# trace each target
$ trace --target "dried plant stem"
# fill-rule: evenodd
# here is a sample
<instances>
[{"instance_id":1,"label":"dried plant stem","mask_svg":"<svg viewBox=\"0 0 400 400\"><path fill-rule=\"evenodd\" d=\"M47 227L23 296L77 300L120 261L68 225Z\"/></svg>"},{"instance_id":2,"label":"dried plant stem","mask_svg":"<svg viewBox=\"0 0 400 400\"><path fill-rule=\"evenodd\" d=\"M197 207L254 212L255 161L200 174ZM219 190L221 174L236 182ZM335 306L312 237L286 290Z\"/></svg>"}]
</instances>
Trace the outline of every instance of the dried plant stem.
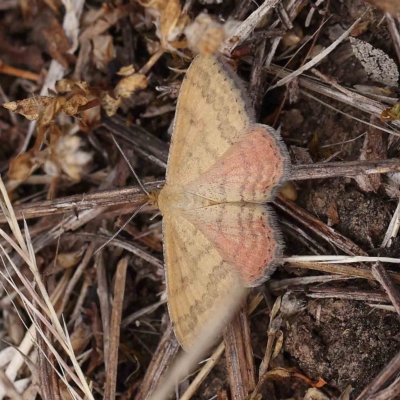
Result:
<instances>
[{"instance_id":1,"label":"dried plant stem","mask_svg":"<svg viewBox=\"0 0 400 400\"><path fill-rule=\"evenodd\" d=\"M26 219L69 212L73 212L79 215L83 211L99 207L118 206L127 204L140 205L147 201L147 197L142 193L139 187L135 186L121 189L117 189L93 193L76 195L68 197L40 202L20 205L15 207L14 210L16 217L19 221L23 215ZM290 177L292 181L312 179L318 179L345 176L356 176L362 174L371 174L395 172L400 171L400 160L396 159L388 159L390 160L368 161L358 161L342 162L322 163L299 165L293 165ZM156 182L148 183L144 185L147 191L159 191L162 187L165 181L158 181ZM0 222L7 222L4 214L0 213Z\"/></svg>"},{"instance_id":2,"label":"dried plant stem","mask_svg":"<svg viewBox=\"0 0 400 400\"><path fill-rule=\"evenodd\" d=\"M395 18L389 13L385 13L385 17L387 22L388 28L393 40L394 47L398 58L399 63L400 61L400 34L398 29L396 25Z\"/></svg>"},{"instance_id":3,"label":"dried plant stem","mask_svg":"<svg viewBox=\"0 0 400 400\"><path fill-rule=\"evenodd\" d=\"M400 199L389 225L383 241L381 247L388 247L392 244L392 240L397 236L400 226Z\"/></svg>"},{"instance_id":4,"label":"dried plant stem","mask_svg":"<svg viewBox=\"0 0 400 400\"><path fill-rule=\"evenodd\" d=\"M370 280L376 280L372 273L370 269L364 269L351 266L344 264L329 264L310 262L288 262L286 265L297 268L303 268L321 271L326 272L332 274L336 274L365 279ZM391 279L396 283L400 285L400 274L392 272L390 272Z\"/></svg>"},{"instance_id":5,"label":"dried plant stem","mask_svg":"<svg viewBox=\"0 0 400 400\"><path fill-rule=\"evenodd\" d=\"M307 297L314 298L332 298L341 299L362 301L367 302L374 302L385 303L389 301L389 297L384 293L379 292L375 291L371 291L351 290L347 288L327 287L317 287L310 287L307 293Z\"/></svg>"},{"instance_id":6,"label":"dried plant stem","mask_svg":"<svg viewBox=\"0 0 400 400\"><path fill-rule=\"evenodd\" d=\"M162 339L160 341L152 359L148 367L140 389L134 400L144 400L149 398L160 380L164 375L166 371L170 366L180 348L180 346L175 337L172 326L170 323L163 335Z\"/></svg>"},{"instance_id":7,"label":"dried plant stem","mask_svg":"<svg viewBox=\"0 0 400 400\"><path fill-rule=\"evenodd\" d=\"M231 396L233 400L244 400L254 389L256 385L255 370L251 344L250 331L247 309L243 306L224 331L224 338L226 350L226 360L231 392Z\"/></svg>"},{"instance_id":8,"label":"dried plant stem","mask_svg":"<svg viewBox=\"0 0 400 400\"><path fill-rule=\"evenodd\" d=\"M391 301L400 317L400 294L397 288L394 284L390 276L383 265L379 261L372 266L371 271L376 280L380 283L387 293Z\"/></svg>"},{"instance_id":9,"label":"dried plant stem","mask_svg":"<svg viewBox=\"0 0 400 400\"><path fill-rule=\"evenodd\" d=\"M329 87L319 82L306 77L299 77L298 82L300 86L312 91L329 97L333 99L358 109L371 115L373 115L379 118L383 110L387 109L387 106L375 100L373 100L367 97L351 91L339 85L331 79L325 76L324 77L324 81L334 87ZM291 71L272 64L269 69L270 72L279 77L285 77L289 75ZM393 126L400 127L400 121L391 121ZM313 70L314 74L317 71ZM322 80L322 74L320 73L321 78ZM393 134L397 134L394 131Z\"/></svg>"},{"instance_id":10,"label":"dried plant stem","mask_svg":"<svg viewBox=\"0 0 400 400\"><path fill-rule=\"evenodd\" d=\"M196 392L200 385L204 380L223 354L225 350L225 343L221 342L210 358L197 375L195 379L193 380L188 388L180 398L180 400L189 400Z\"/></svg>"},{"instance_id":11,"label":"dried plant stem","mask_svg":"<svg viewBox=\"0 0 400 400\"><path fill-rule=\"evenodd\" d=\"M379 174L400 171L400 159L390 159L388 160L372 160L356 161L342 162L320 163L300 165L292 165L291 180L299 180L316 179L338 177L342 176L353 177L362 174Z\"/></svg>"},{"instance_id":12,"label":"dried plant stem","mask_svg":"<svg viewBox=\"0 0 400 400\"><path fill-rule=\"evenodd\" d=\"M344 251L346 254L351 255L367 256L367 253L349 239L344 236L313 216L305 210L300 207L295 203L289 200L284 199L281 195L273 202L278 208L284 212L328 242L333 244L338 248Z\"/></svg>"},{"instance_id":13,"label":"dried plant stem","mask_svg":"<svg viewBox=\"0 0 400 400\"><path fill-rule=\"evenodd\" d=\"M267 0L244 21L239 25L235 31L222 47L221 52L229 56L232 51L247 38L261 20L272 8L276 6L279 0Z\"/></svg>"},{"instance_id":14,"label":"dried plant stem","mask_svg":"<svg viewBox=\"0 0 400 400\"><path fill-rule=\"evenodd\" d=\"M118 353L120 334L120 325L122 317L122 312L125 289L127 266L128 268L129 257L125 257L118 262L115 279L113 307L111 317L109 349L108 360L106 374L106 380L104 400L114 400L116 397L117 371L118 363Z\"/></svg>"},{"instance_id":15,"label":"dried plant stem","mask_svg":"<svg viewBox=\"0 0 400 400\"><path fill-rule=\"evenodd\" d=\"M341 42L349 36L351 32L358 24L361 20L361 17L355 21L355 23L346 31L334 42L311 60L298 69L282 79L269 89L270 90L288 83L293 79L301 74L305 71L311 68L333 51Z\"/></svg>"},{"instance_id":16,"label":"dried plant stem","mask_svg":"<svg viewBox=\"0 0 400 400\"><path fill-rule=\"evenodd\" d=\"M103 347L106 370L108 369L109 351L110 327L111 317L111 313L109 299L109 295L107 278L106 274L105 265L103 257L103 252L100 251L95 257L95 261L97 276L98 295L99 299L103 332Z\"/></svg>"},{"instance_id":17,"label":"dried plant stem","mask_svg":"<svg viewBox=\"0 0 400 400\"><path fill-rule=\"evenodd\" d=\"M62 301L60 309L64 310L67 303L71 295L73 290L80 279L84 271L88 265L97 246L96 242L92 242L86 250L83 258L78 266L75 271L74 274L68 283L67 287L63 295Z\"/></svg>"},{"instance_id":18,"label":"dried plant stem","mask_svg":"<svg viewBox=\"0 0 400 400\"><path fill-rule=\"evenodd\" d=\"M1 73L21 78L31 80L37 82L40 80L40 75L37 74L29 71L18 69L4 63L0 60L0 73Z\"/></svg>"},{"instance_id":19,"label":"dried plant stem","mask_svg":"<svg viewBox=\"0 0 400 400\"><path fill-rule=\"evenodd\" d=\"M141 249L133 243L128 243L118 239L114 239L109 245L119 247L124 249L132 253L158 268L162 271L164 277L164 266L162 262L157 258ZM96 241L96 242L108 240L107 236L99 234L78 233L73 235L76 237L79 236L80 238L92 241Z\"/></svg>"},{"instance_id":20,"label":"dried plant stem","mask_svg":"<svg viewBox=\"0 0 400 400\"><path fill-rule=\"evenodd\" d=\"M319 275L317 276L309 276L294 278L290 278L278 280L272 280L267 281L267 285L268 289L272 292L279 292L287 289L290 287L299 287L311 284L319 283L326 283L332 281L338 281L351 279L354 277L344 277L336 275Z\"/></svg>"},{"instance_id":21,"label":"dried plant stem","mask_svg":"<svg viewBox=\"0 0 400 400\"><path fill-rule=\"evenodd\" d=\"M125 120L121 117L115 116L111 118L105 118L102 122L104 128L98 129L97 132L107 135L111 133L134 147L136 152L142 157L163 168L166 168L168 157L168 147L166 143L140 126L137 125L127 126Z\"/></svg>"},{"instance_id":22,"label":"dried plant stem","mask_svg":"<svg viewBox=\"0 0 400 400\"><path fill-rule=\"evenodd\" d=\"M140 69L138 73L141 74L147 74L149 71L154 65L161 57L164 54L165 50L163 47L159 47L161 48L155 53L154 53L144 66Z\"/></svg>"}]
</instances>

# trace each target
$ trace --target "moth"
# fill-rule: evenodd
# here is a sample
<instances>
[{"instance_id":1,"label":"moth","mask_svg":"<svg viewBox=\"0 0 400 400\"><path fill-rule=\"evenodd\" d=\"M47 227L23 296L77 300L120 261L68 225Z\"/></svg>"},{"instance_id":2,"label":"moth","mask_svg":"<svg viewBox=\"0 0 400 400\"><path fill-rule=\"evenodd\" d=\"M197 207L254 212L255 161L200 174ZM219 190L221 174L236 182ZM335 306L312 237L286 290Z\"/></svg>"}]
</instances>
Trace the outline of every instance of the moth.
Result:
<instances>
[{"instance_id":1,"label":"moth","mask_svg":"<svg viewBox=\"0 0 400 400\"><path fill-rule=\"evenodd\" d=\"M244 86L231 67L220 58L212 56L197 56L189 67L181 87L176 110L165 185L159 193L153 194L152 202L157 205L163 217L163 230L168 306L176 337L184 349L189 348L228 295L234 296L235 289L241 286L252 287L260 284L270 276L282 252L282 241L273 210L264 203L273 200L282 182L288 177L289 159L286 148L278 134L272 127L255 123L254 114Z\"/></svg>"}]
</instances>

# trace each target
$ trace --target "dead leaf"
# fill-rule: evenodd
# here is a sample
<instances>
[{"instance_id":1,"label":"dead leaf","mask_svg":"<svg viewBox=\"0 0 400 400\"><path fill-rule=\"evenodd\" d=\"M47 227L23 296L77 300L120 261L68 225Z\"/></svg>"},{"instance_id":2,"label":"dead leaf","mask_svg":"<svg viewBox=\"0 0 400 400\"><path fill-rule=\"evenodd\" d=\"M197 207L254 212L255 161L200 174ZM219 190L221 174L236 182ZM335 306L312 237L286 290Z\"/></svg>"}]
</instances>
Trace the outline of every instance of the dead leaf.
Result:
<instances>
[{"instance_id":1,"label":"dead leaf","mask_svg":"<svg viewBox=\"0 0 400 400\"><path fill-rule=\"evenodd\" d=\"M270 316L270 321L269 325L271 326L272 322L276 317L280 309L281 303L281 296L279 296L276 300L271 311Z\"/></svg>"},{"instance_id":2,"label":"dead leaf","mask_svg":"<svg viewBox=\"0 0 400 400\"><path fill-rule=\"evenodd\" d=\"M33 40L35 40L42 49L63 66L66 70L75 59L75 57L68 52L71 46L63 28L53 12L48 7L42 12L40 12L33 22L34 29L32 34Z\"/></svg>"},{"instance_id":3,"label":"dead leaf","mask_svg":"<svg viewBox=\"0 0 400 400\"><path fill-rule=\"evenodd\" d=\"M59 176L62 171L74 181L80 181L83 171L92 158L91 154L80 149L82 143L80 137L75 135L76 136L71 136L61 137L54 146L50 146L50 156L45 160L44 169L47 174L51 176Z\"/></svg>"},{"instance_id":4,"label":"dead leaf","mask_svg":"<svg viewBox=\"0 0 400 400\"><path fill-rule=\"evenodd\" d=\"M280 381L291 377L292 376L292 372L288 369L280 368L274 368L263 375L263 380L267 380Z\"/></svg>"},{"instance_id":5,"label":"dead leaf","mask_svg":"<svg viewBox=\"0 0 400 400\"><path fill-rule=\"evenodd\" d=\"M39 73L42 70L44 62L41 51L37 45L19 46L9 43L0 33L0 47L1 61L4 63L13 65L14 67L28 69L33 72Z\"/></svg>"},{"instance_id":6,"label":"dead leaf","mask_svg":"<svg viewBox=\"0 0 400 400\"><path fill-rule=\"evenodd\" d=\"M122 78L115 88L114 92L117 97L129 98L135 91L145 89L147 86L147 79L145 75L137 73L123 78Z\"/></svg>"},{"instance_id":7,"label":"dead leaf","mask_svg":"<svg viewBox=\"0 0 400 400\"><path fill-rule=\"evenodd\" d=\"M88 94L90 91L87 82L81 81L77 81L70 79L62 79L58 81L57 81L55 85L55 89L59 94L63 94L75 91L75 92L80 91L85 94Z\"/></svg>"},{"instance_id":8,"label":"dead leaf","mask_svg":"<svg viewBox=\"0 0 400 400\"><path fill-rule=\"evenodd\" d=\"M93 39L98 36L102 34L112 26L117 23L118 20L124 17L128 16L132 9L132 5L126 4L116 7L112 7L107 3L103 3L102 8L93 12L93 17L91 21L89 26L83 31L80 37L80 42ZM85 22L88 23L87 19Z\"/></svg>"},{"instance_id":9,"label":"dead leaf","mask_svg":"<svg viewBox=\"0 0 400 400\"><path fill-rule=\"evenodd\" d=\"M136 0L140 5L146 8L153 8L158 10L162 10L166 7L168 0Z\"/></svg>"},{"instance_id":10,"label":"dead leaf","mask_svg":"<svg viewBox=\"0 0 400 400\"><path fill-rule=\"evenodd\" d=\"M133 65L129 65L121 68L117 73L117 75L121 76L125 76L126 77L131 75L135 73L135 69Z\"/></svg>"},{"instance_id":11,"label":"dead leaf","mask_svg":"<svg viewBox=\"0 0 400 400\"><path fill-rule=\"evenodd\" d=\"M13 309L10 311L3 308L3 313L5 326L7 330L8 335L11 341L11 343L18 346L21 342L24 337L25 333L25 328L18 313Z\"/></svg>"},{"instance_id":12,"label":"dead leaf","mask_svg":"<svg viewBox=\"0 0 400 400\"><path fill-rule=\"evenodd\" d=\"M75 354L82 354L82 353L91 339L92 337L92 333L91 326L81 321L75 325L75 327L70 337L72 348Z\"/></svg>"},{"instance_id":13,"label":"dead leaf","mask_svg":"<svg viewBox=\"0 0 400 400\"><path fill-rule=\"evenodd\" d=\"M328 226L333 226L339 223L340 222L340 218L339 217L336 203L332 202L328 205L328 207L326 213L328 220L327 222Z\"/></svg>"},{"instance_id":14,"label":"dead leaf","mask_svg":"<svg viewBox=\"0 0 400 400\"><path fill-rule=\"evenodd\" d=\"M229 400L229 398L226 390L219 390L217 394L217 400Z\"/></svg>"},{"instance_id":15,"label":"dead leaf","mask_svg":"<svg viewBox=\"0 0 400 400\"><path fill-rule=\"evenodd\" d=\"M51 123L53 122L55 118L63 109L67 101L64 97L53 97L51 101L42 109L44 110L39 110L38 125L38 126L42 126L46 127Z\"/></svg>"},{"instance_id":16,"label":"dead leaf","mask_svg":"<svg viewBox=\"0 0 400 400\"><path fill-rule=\"evenodd\" d=\"M69 252L63 253L59 253L57 256L56 264L60 267L65 269L73 267L77 265L80 261L85 251L87 246L83 246L83 247L77 250Z\"/></svg>"},{"instance_id":17,"label":"dead leaf","mask_svg":"<svg viewBox=\"0 0 400 400\"><path fill-rule=\"evenodd\" d=\"M122 98L117 98L117 99L113 97L108 93L107 92L103 92L101 100L101 107L103 108L107 115L109 117L114 116L122 102Z\"/></svg>"},{"instance_id":18,"label":"dead leaf","mask_svg":"<svg viewBox=\"0 0 400 400\"><path fill-rule=\"evenodd\" d=\"M85 107L90 105L90 108L82 110L82 106L80 109L81 120L79 122L81 130L85 132L91 132L97 125L101 119L101 106L100 108L101 99L96 99L96 103L97 105L93 107L93 101L88 102Z\"/></svg>"},{"instance_id":19,"label":"dead leaf","mask_svg":"<svg viewBox=\"0 0 400 400\"><path fill-rule=\"evenodd\" d=\"M93 61L97 69L102 71L106 71L107 66L111 60L113 60L116 56L116 51L113 42L113 37L110 35L99 35L92 39L93 43Z\"/></svg>"},{"instance_id":20,"label":"dead leaf","mask_svg":"<svg viewBox=\"0 0 400 400\"><path fill-rule=\"evenodd\" d=\"M180 34L179 29L175 29L177 26L179 19L181 15L181 6L179 0L169 0L166 4L164 8L161 12L160 25L161 40L164 47L166 47L167 42L171 41L176 40L178 35Z\"/></svg>"},{"instance_id":21,"label":"dead leaf","mask_svg":"<svg viewBox=\"0 0 400 400\"><path fill-rule=\"evenodd\" d=\"M368 30L368 28L370 21L368 20L358 24L351 32L351 36L357 37L364 33Z\"/></svg>"},{"instance_id":22,"label":"dead leaf","mask_svg":"<svg viewBox=\"0 0 400 400\"><path fill-rule=\"evenodd\" d=\"M276 332L276 340L275 347L273 353L271 357L271 360L275 359L279 354L282 348L283 344L284 336L282 331L280 330Z\"/></svg>"},{"instance_id":23,"label":"dead leaf","mask_svg":"<svg viewBox=\"0 0 400 400\"><path fill-rule=\"evenodd\" d=\"M79 94L77 94L73 96L68 100L67 100L63 106L63 110L67 115L72 116L76 115L77 114L80 107L87 104L89 102L88 101L87 97Z\"/></svg>"},{"instance_id":24,"label":"dead leaf","mask_svg":"<svg viewBox=\"0 0 400 400\"><path fill-rule=\"evenodd\" d=\"M46 96L35 96L23 100L10 102L6 103L3 103L3 107L17 114L23 115L25 117L29 120L37 120L39 116L39 106L45 107L54 101L54 97Z\"/></svg>"},{"instance_id":25,"label":"dead leaf","mask_svg":"<svg viewBox=\"0 0 400 400\"><path fill-rule=\"evenodd\" d=\"M284 35L282 39L282 44L284 48L287 48L299 44L303 38L304 35L302 30L300 26L299 25L295 25L292 29L287 31Z\"/></svg>"},{"instance_id":26,"label":"dead leaf","mask_svg":"<svg viewBox=\"0 0 400 400\"><path fill-rule=\"evenodd\" d=\"M31 175L34 164L32 160L33 156L31 152L27 152L19 155L11 160L8 175L9 179L17 181L23 181L27 179Z\"/></svg>"}]
</instances>

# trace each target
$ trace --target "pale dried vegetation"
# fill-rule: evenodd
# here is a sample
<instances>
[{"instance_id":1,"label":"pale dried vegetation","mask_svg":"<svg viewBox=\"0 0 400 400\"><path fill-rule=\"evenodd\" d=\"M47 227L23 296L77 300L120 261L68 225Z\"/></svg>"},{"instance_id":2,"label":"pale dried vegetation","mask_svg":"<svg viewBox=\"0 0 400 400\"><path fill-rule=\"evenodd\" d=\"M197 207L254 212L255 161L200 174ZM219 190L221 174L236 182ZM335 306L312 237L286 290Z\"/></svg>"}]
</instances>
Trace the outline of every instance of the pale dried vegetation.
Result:
<instances>
[{"instance_id":1,"label":"pale dried vegetation","mask_svg":"<svg viewBox=\"0 0 400 400\"><path fill-rule=\"evenodd\" d=\"M400 226L399 147L400 108L398 94L400 51L400 4L398 0L359 0L348 3L337 0L266 0L258 4L251 0L140 0L101 2L94 0L7 0L0 3L0 177L0 259L0 399L133 399L166 398L169 385L177 398L340 400L395 399L400 395L400 349L397 336L400 315L398 230ZM191 60L197 53L224 56L245 81L258 121L279 128L292 157L291 179L274 204L287 243L286 254L272 280L251 292L246 304L227 328L220 344L205 352L199 345L192 358L177 357L179 347L168 319L162 251L161 219L149 205L125 160L132 164L149 192L163 185L173 118L180 83ZM338 334L330 336L335 306L344 310ZM120 228L121 235L96 252ZM156 387L166 375L170 381L157 392ZM379 335L381 346L370 345ZM136 219L128 219L140 205ZM196 356L206 360L196 365Z\"/></svg>"}]
</instances>

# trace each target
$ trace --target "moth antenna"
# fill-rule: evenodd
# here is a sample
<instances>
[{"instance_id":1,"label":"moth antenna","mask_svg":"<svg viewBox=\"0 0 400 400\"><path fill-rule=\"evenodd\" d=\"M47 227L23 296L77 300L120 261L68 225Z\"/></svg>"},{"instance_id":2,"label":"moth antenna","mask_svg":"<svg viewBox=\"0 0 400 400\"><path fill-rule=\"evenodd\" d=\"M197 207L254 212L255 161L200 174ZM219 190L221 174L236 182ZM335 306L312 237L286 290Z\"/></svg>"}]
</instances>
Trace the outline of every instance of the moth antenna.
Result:
<instances>
[{"instance_id":1,"label":"moth antenna","mask_svg":"<svg viewBox=\"0 0 400 400\"><path fill-rule=\"evenodd\" d=\"M113 134L110 133L112 138L114 142L124 159L128 165L132 173L136 179L140 187L144 193L148 196L149 196L149 193L145 188L140 179L136 173L134 169L130 163L128 159L124 153L121 147L120 147Z\"/></svg>"},{"instance_id":2,"label":"moth antenna","mask_svg":"<svg viewBox=\"0 0 400 400\"><path fill-rule=\"evenodd\" d=\"M136 210L130 217L120 228L115 234L102 245L94 252L93 256L95 255L112 241L117 237L120 233L132 220L143 208L149 204L149 202L146 202L137 208Z\"/></svg>"}]
</instances>

